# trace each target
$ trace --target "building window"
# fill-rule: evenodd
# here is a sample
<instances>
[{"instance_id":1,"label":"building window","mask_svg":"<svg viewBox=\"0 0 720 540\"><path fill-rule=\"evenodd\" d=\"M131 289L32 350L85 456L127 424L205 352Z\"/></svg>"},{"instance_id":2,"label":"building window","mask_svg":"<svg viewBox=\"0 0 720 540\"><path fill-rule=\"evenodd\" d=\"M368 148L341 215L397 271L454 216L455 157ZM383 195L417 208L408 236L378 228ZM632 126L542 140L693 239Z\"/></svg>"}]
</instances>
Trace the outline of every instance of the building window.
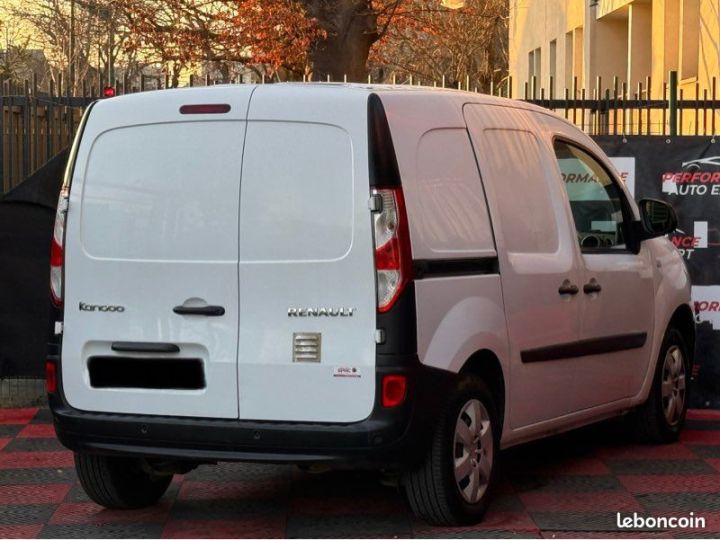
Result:
<instances>
[{"instance_id":1,"label":"building window","mask_svg":"<svg viewBox=\"0 0 720 540\"><path fill-rule=\"evenodd\" d=\"M573 81L574 67L573 63L574 59L574 42L573 31L566 33L565 40L565 59L564 63L565 69L565 88L569 89L573 89Z\"/></svg>"},{"instance_id":2,"label":"building window","mask_svg":"<svg viewBox=\"0 0 720 540\"><path fill-rule=\"evenodd\" d=\"M528 54L528 86L530 97L535 97L537 94L541 79L541 48L536 48Z\"/></svg>"},{"instance_id":3,"label":"building window","mask_svg":"<svg viewBox=\"0 0 720 540\"><path fill-rule=\"evenodd\" d=\"M681 79L688 79L698 77L700 29L700 0L682 0L681 8L680 27L681 42L680 57L680 73Z\"/></svg>"},{"instance_id":4,"label":"building window","mask_svg":"<svg viewBox=\"0 0 720 540\"><path fill-rule=\"evenodd\" d=\"M583 82L583 72L584 68L583 61L584 46L583 29L581 26L565 34L565 54L564 58L565 80L564 79L565 87L572 93L574 86L574 79L577 78L578 82L578 88L582 88Z\"/></svg>"},{"instance_id":5,"label":"building window","mask_svg":"<svg viewBox=\"0 0 720 540\"><path fill-rule=\"evenodd\" d=\"M549 90L550 94L554 96L557 83L556 81L557 77L557 40L551 40L549 47Z\"/></svg>"}]
</instances>

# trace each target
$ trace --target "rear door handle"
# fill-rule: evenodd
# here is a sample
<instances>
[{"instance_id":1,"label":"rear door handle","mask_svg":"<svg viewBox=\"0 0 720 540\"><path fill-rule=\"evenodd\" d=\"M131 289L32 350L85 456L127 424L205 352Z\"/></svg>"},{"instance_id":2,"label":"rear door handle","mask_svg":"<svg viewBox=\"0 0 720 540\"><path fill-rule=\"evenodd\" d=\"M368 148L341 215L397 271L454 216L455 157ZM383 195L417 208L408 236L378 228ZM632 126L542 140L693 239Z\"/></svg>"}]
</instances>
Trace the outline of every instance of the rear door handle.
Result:
<instances>
[{"instance_id":1,"label":"rear door handle","mask_svg":"<svg viewBox=\"0 0 720 540\"><path fill-rule=\"evenodd\" d=\"M214 317L225 315L225 307L219 306L207 305L209 306L197 307L177 306L173 308L173 312L180 315L192 315Z\"/></svg>"},{"instance_id":2,"label":"rear door handle","mask_svg":"<svg viewBox=\"0 0 720 540\"><path fill-rule=\"evenodd\" d=\"M589 294L598 293L602 291L602 287L594 277L590 281L583 286L583 290L585 294Z\"/></svg>"},{"instance_id":3,"label":"rear door handle","mask_svg":"<svg viewBox=\"0 0 720 540\"><path fill-rule=\"evenodd\" d=\"M566 279L558 289L558 293L561 295L571 295L573 296L578 294L579 290L578 286L572 283Z\"/></svg>"},{"instance_id":4,"label":"rear door handle","mask_svg":"<svg viewBox=\"0 0 720 540\"><path fill-rule=\"evenodd\" d=\"M177 353L181 351L178 345L171 343L145 342L114 342L110 345L112 350L118 352L160 353Z\"/></svg>"}]
</instances>

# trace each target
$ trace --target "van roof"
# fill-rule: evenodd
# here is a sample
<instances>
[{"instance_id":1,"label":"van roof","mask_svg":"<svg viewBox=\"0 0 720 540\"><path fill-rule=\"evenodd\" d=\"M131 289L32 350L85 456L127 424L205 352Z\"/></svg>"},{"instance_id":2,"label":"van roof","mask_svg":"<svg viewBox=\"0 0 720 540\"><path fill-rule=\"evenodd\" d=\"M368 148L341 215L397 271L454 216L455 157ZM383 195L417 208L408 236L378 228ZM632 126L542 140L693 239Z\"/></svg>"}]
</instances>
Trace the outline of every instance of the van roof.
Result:
<instances>
[{"instance_id":1,"label":"van roof","mask_svg":"<svg viewBox=\"0 0 720 540\"><path fill-rule=\"evenodd\" d=\"M551 111L526 102L461 90L421 86L330 82L287 82L255 85L245 84L231 84L158 90L117 96L97 102L96 112L105 118L105 122L117 125L137 123L151 123L177 115L178 107L186 104L209 103L232 103L233 111L226 119L244 119L250 97L254 92L273 94L283 103L288 104L296 98L302 102L308 99L325 99L334 94L339 100L346 101L354 95L363 100L370 94L386 95L395 97L407 96L409 100L417 99L423 102L420 111L427 111L427 100L437 100L438 104L460 111L466 103L497 106L524 110L547 115L553 115ZM572 124L560 116L555 115L561 121Z\"/></svg>"},{"instance_id":2,"label":"van roof","mask_svg":"<svg viewBox=\"0 0 720 540\"><path fill-rule=\"evenodd\" d=\"M132 100L138 102L148 100L155 100L159 95L176 97L203 96L212 94L214 98L224 94L231 96L237 91L247 92L248 89L281 92L289 97L294 93L311 91L324 92L330 91L343 92L354 91L358 92L382 94L386 93L431 96L458 101L505 106L547 112L546 109L521 101L481 93L464 91L450 88L443 88L423 86L329 82L284 82L268 84L227 84L198 87L188 87L148 91L118 96L100 101L107 103Z\"/></svg>"}]
</instances>

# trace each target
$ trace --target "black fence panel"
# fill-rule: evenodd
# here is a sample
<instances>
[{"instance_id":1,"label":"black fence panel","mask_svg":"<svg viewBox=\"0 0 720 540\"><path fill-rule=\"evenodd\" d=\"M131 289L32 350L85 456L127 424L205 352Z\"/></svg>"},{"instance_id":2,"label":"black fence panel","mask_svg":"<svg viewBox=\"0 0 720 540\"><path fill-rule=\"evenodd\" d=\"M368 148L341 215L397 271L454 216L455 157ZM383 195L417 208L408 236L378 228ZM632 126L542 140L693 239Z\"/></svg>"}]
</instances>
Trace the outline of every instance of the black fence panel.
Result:
<instances>
[{"instance_id":1,"label":"black fence panel","mask_svg":"<svg viewBox=\"0 0 720 540\"><path fill-rule=\"evenodd\" d=\"M11 377L40 378L44 376L44 364L47 353L47 342L51 331L49 285L49 267L50 245L61 179L67 158L67 152L62 152L23 183L4 196L0 196L0 307L0 378Z\"/></svg>"},{"instance_id":2,"label":"black fence panel","mask_svg":"<svg viewBox=\"0 0 720 540\"><path fill-rule=\"evenodd\" d=\"M609 156L616 158L630 158L619 165L630 178L634 176L635 198L656 198L666 200L675 207L679 218L679 229L670 238L681 251L689 268L693 284L692 294L696 315L698 338L691 390L691 406L720 408L720 211L720 138L698 137L645 137L596 137L595 139Z\"/></svg>"}]
</instances>

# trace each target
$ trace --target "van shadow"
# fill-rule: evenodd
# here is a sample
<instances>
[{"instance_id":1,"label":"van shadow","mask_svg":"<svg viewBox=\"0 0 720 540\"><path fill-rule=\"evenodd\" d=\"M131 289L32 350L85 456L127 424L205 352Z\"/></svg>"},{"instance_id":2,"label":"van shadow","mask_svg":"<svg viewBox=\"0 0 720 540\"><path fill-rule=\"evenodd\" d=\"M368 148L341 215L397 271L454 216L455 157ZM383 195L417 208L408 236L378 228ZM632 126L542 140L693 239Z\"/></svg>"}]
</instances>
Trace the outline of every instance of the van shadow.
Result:
<instances>
[{"instance_id":1,"label":"van shadow","mask_svg":"<svg viewBox=\"0 0 720 540\"><path fill-rule=\"evenodd\" d=\"M607 488L613 489L617 482L601 456L633 445L631 434L622 419L613 419L507 449L502 452L500 466L500 491L507 490L510 486L515 493L546 488L556 483L578 483L607 484ZM596 485L596 490L604 486Z\"/></svg>"}]
</instances>

